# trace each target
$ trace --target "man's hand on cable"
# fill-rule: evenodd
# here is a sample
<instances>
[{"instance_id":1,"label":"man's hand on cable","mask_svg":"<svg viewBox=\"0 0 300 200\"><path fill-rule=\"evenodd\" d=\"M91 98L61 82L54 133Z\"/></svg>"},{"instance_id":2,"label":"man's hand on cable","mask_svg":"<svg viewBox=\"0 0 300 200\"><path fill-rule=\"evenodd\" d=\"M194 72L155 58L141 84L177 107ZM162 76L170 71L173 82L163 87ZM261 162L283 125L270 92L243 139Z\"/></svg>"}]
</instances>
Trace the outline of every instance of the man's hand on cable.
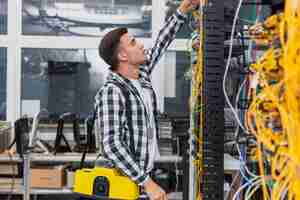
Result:
<instances>
[{"instance_id":1,"label":"man's hand on cable","mask_svg":"<svg viewBox=\"0 0 300 200\"><path fill-rule=\"evenodd\" d=\"M183 0L179 7L180 12L183 12L181 13L186 14L192 10L193 10L199 6L200 2L200 1L204 2L205 0Z\"/></svg>"},{"instance_id":2,"label":"man's hand on cable","mask_svg":"<svg viewBox=\"0 0 300 200\"><path fill-rule=\"evenodd\" d=\"M147 194L150 198L150 200L168 200L167 197L166 192L150 178L145 182L144 187Z\"/></svg>"}]
</instances>

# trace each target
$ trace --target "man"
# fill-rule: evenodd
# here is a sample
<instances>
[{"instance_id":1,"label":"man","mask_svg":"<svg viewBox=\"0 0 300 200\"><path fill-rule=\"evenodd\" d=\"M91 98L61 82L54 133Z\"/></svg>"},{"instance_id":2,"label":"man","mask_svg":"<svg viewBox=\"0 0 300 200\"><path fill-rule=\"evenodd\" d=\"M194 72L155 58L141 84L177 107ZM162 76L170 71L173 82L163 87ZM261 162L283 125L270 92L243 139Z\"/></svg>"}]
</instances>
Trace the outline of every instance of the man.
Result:
<instances>
[{"instance_id":1,"label":"man","mask_svg":"<svg viewBox=\"0 0 300 200\"><path fill-rule=\"evenodd\" d=\"M196 8L199 4L200 0L183 0L175 14L170 17L160 31L154 46L150 51L146 51L143 45L137 41L134 37L128 34L126 28L118 28L106 34L103 38L99 46L99 55L110 67L110 73L104 86L101 88L96 97L96 104L98 107L98 114L104 157L112 161L114 165L130 178L143 188L151 200L167 200L166 192L156 183L151 179L150 174L153 167L155 157L158 153L157 143L156 139L158 132L157 113L158 115L156 96L151 84L150 76L154 67L175 37L175 35L184 23L188 12Z\"/></svg>"}]
</instances>

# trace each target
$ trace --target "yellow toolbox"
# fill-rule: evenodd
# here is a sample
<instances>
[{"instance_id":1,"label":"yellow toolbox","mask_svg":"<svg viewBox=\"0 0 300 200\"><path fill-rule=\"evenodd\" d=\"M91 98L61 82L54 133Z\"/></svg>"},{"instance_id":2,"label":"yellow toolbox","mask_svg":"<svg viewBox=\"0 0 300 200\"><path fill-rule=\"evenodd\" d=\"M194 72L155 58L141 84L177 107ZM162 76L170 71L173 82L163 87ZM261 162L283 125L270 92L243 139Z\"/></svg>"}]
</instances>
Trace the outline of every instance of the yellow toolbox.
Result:
<instances>
[{"instance_id":1,"label":"yellow toolbox","mask_svg":"<svg viewBox=\"0 0 300 200\"><path fill-rule=\"evenodd\" d=\"M75 173L74 192L86 197L112 199L133 200L138 199L139 195L139 188L136 183L126 176L122 175L117 169L114 168L96 167L92 169L85 168L78 170Z\"/></svg>"}]
</instances>

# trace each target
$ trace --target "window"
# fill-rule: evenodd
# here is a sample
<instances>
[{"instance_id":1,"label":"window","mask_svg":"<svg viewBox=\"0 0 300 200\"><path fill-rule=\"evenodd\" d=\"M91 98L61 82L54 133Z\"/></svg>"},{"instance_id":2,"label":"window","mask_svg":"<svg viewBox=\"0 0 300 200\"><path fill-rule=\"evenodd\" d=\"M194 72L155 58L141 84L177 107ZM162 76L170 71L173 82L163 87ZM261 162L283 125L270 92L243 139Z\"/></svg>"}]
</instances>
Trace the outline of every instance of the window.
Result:
<instances>
[{"instance_id":1,"label":"window","mask_svg":"<svg viewBox=\"0 0 300 200\"><path fill-rule=\"evenodd\" d=\"M103 84L107 73L108 67L99 57L96 49L33 49L27 48L22 50L22 68L21 113L22 115L26 114L30 116L42 109L46 109L52 118L56 118L60 115L67 112L72 112L78 114L81 119L85 118L90 114L93 109L95 95L98 90Z\"/></svg>"},{"instance_id":2,"label":"window","mask_svg":"<svg viewBox=\"0 0 300 200\"><path fill-rule=\"evenodd\" d=\"M147 37L151 37L151 18L152 0L88 0L90 1L82 0L23 0L23 27L22 32L26 35L39 35L88 36L97 37L101 36L113 28L120 27L129 27L129 32L136 36Z\"/></svg>"},{"instance_id":3,"label":"window","mask_svg":"<svg viewBox=\"0 0 300 200\"><path fill-rule=\"evenodd\" d=\"M84 118L93 109L94 96L103 83L108 68L98 56L97 49L100 40L105 33L115 27L128 27L131 34L142 40L146 47L151 46L154 38L152 31L152 25L162 24L163 16L161 12L167 1L175 2L175 7L179 5L180 0L165 0L161 1L145 0L22 0L22 6L15 1L0 0L0 6L1 13L9 14L12 19L22 15L22 35L38 37L19 37L19 40L9 40L16 35L1 36L0 46L18 50L9 52L8 63L12 63L9 69L13 72L19 72L20 68L22 73L9 80L7 87L9 92L7 94L12 101L8 105L8 113L17 113L14 115L8 115L9 121L26 114L31 116L42 108L46 108L51 113L58 115L64 112L76 112ZM161 109L170 112L174 109L169 107L176 103L180 95L187 91L180 91L180 84L174 80L172 84L174 89L173 95L165 97L167 103L162 101L166 93L163 85L158 85L158 95ZM170 48L176 55L176 63L186 49L187 40L175 40ZM178 34L179 38L189 38L191 32L185 24L184 26L186 37L182 35L182 31ZM19 23L11 23L12 29L19 29ZM59 72L57 68L66 68L71 71ZM21 91L14 91L20 82ZM176 113L183 112L184 107L180 107ZM15 60L19 55L21 49L21 59ZM8 1L11 5L7 12L7 5ZM159 83L163 82L164 77L160 77ZM168 74L166 70L162 70L163 74ZM87 82L76 82L79 79ZM188 54L185 59L189 63ZM175 73L179 73L178 68ZM60 97L64 97L65 102ZM155 10L160 12L151 12Z\"/></svg>"},{"instance_id":4,"label":"window","mask_svg":"<svg viewBox=\"0 0 300 200\"><path fill-rule=\"evenodd\" d=\"M7 77L7 55L6 48L0 48L0 120L6 120L6 97L7 83L6 85Z\"/></svg>"},{"instance_id":5,"label":"window","mask_svg":"<svg viewBox=\"0 0 300 200\"><path fill-rule=\"evenodd\" d=\"M174 90L174 94L168 95L173 97L166 97L164 103L164 113L170 116L189 116L188 102L190 94L190 79L189 75L190 65L190 58L188 52L180 51L169 51L166 55L166 66L169 76L173 71L173 77L167 77L168 83L175 79L174 84L166 84L167 89L165 90L170 91Z\"/></svg>"},{"instance_id":6,"label":"window","mask_svg":"<svg viewBox=\"0 0 300 200\"><path fill-rule=\"evenodd\" d=\"M0 34L7 34L7 0L0 0Z\"/></svg>"}]
</instances>

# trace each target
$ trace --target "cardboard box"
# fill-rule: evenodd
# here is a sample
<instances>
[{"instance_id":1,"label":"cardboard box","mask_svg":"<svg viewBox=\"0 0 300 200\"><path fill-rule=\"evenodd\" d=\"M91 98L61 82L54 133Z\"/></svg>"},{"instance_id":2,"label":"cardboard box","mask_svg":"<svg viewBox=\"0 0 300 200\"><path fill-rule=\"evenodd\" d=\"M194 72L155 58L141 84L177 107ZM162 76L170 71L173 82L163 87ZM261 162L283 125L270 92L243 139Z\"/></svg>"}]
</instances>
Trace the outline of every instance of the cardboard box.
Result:
<instances>
[{"instance_id":1,"label":"cardboard box","mask_svg":"<svg viewBox=\"0 0 300 200\"><path fill-rule=\"evenodd\" d=\"M30 180L32 189L33 188L60 188L64 186L65 184L65 166L61 165L59 166L50 166L44 167L34 168L30 170L31 175Z\"/></svg>"},{"instance_id":2,"label":"cardboard box","mask_svg":"<svg viewBox=\"0 0 300 200\"><path fill-rule=\"evenodd\" d=\"M3 152L8 149L8 148L12 141L12 130L9 123L10 122L6 122L0 121L0 153Z\"/></svg>"}]
</instances>

